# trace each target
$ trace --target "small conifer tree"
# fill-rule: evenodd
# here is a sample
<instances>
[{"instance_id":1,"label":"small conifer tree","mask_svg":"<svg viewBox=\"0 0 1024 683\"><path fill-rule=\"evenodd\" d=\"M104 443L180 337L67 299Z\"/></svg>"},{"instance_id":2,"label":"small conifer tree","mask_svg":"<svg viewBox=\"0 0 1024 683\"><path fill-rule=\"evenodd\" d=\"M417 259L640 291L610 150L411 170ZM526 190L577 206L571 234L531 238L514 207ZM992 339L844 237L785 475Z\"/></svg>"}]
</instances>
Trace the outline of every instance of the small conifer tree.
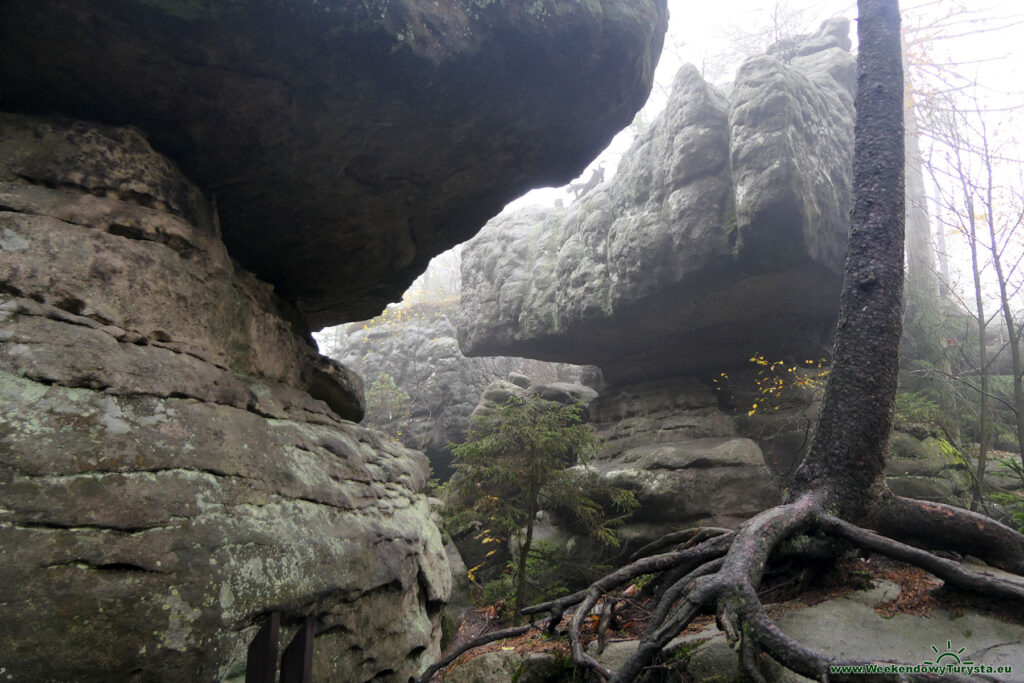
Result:
<instances>
[{"instance_id":1,"label":"small conifer tree","mask_svg":"<svg viewBox=\"0 0 1024 683\"><path fill-rule=\"evenodd\" d=\"M521 538L516 554L513 581L515 621L519 623L524 602L528 557L533 543L535 521L539 511L556 502L559 508L572 511L574 517L582 522L590 533L606 544L617 544L616 528L638 507L635 495L629 490L609 488L603 493L612 501L616 514L608 514L594 498L594 489L585 485L576 464L586 466L596 447L592 432L581 420L582 405L566 406L534 397L527 400L513 397L490 416L475 420L465 443L453 447L455 473L449 485L449 507L457 513L476 518L488 527L484 542L506 541L515 535Z\"/></svg>"}]
</instances>

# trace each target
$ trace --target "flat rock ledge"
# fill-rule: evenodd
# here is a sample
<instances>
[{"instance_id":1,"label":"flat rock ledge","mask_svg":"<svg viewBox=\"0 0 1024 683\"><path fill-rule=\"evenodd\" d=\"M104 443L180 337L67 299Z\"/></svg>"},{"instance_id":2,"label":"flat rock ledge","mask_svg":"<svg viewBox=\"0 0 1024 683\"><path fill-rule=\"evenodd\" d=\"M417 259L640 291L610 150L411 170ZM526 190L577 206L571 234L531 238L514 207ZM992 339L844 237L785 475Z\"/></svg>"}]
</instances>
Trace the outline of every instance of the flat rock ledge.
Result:
<instances>
[{"instance_id":1,"label":"flat rock ledge","mask_svg":"<svg viewBox=\"0 0 1024 683\"><path fill-rule=\"evenodd\" d=\"M497 216L464 248L462 264L463 293L458 327L460 347L468 356L511 355L599 366L610 384L622 385L674 376L710 376L744 362L755 353L818 358L834 328L846 241L852 175L854 58L849 52L846 20L831 20L788 62L767 54L744 62L728 95L704 81L696 67L687 64L677 73L665 111L639 134L622 159L616 175L564 208L529 207Z\"/></svg>"}]
</instances>

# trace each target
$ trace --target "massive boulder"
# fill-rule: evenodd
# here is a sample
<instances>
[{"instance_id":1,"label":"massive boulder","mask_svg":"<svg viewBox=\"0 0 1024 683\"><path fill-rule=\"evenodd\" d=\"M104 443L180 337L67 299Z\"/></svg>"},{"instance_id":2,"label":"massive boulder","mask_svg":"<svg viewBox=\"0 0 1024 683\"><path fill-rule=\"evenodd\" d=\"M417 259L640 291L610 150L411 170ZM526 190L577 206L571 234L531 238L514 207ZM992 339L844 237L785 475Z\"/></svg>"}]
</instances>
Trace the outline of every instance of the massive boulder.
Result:
<instances>
[{"instance_id":1,"label":"massive boulder","mask_svg":"<svg viewBox=\"0 0 1024 683\"><path fill-rule=\"evenodd\" d=\"M730 526L778 502L780 494L753 430L739 430L736 417L719 408L725 402L701 379L746 364L752 356L820 358L834 327L845 247L851 182L854 69L845 20L826 21L819 33L744 63L727 95L704 81L692 65L679 70L665 112L638 136L613 178L589 191L569 207L531 207L496 217L463 250L459 342L466 355L517 354L548 360L598 365L609 384L590 406L591 420L606 444L592 466L607 479L635 489L642 506L623 530L627 552L667 531L698 524ZM776 423L765 446L787 445L803 433L793 425Z\"/></svg>"},{"instance_id":2,"label":"massive boulder","mask_svg":"<svg viewBox=\"0 0 1024 683\"><path fill-rule=\"evenodd\" d=\"M435 254L470 236L509 201L533 186L564 183L576 175L637 112L649 92L667 21L666 0L543 0L536 2L462 0L418 1L276 0L5 0L0 8L0 97L4 108L134 126L217 202L227 249L241 265L291 300L312 328L371 317L401 294Z\"/></svg>"},{"instance_id":3,"label":"massive boulder","mask_svg":"<svg viewBox=\"0 0 1024 683\"><path fill-rule=\"evenodd\" d=\"M834 326L845 246L851 182L854 70L845 20L834 20L802 44L787 63L770 54L746 61L727 96L706 82L692 65L679 70L665 112L637 138L613 177L567 208L529 208L494 218L463 251L463 302L459 325L459 341L466 355L515 355L600 366L607 380L618 385L675 375L710 373L741 363L754 354L819 356Z\"/></svg>"},{"instance_id":4,"label":"massive boulder","mask_svg":"<svg viewBox=\"0 0 1024 683\"><path fill-rule=\"evenodd\" d=\"M134 130L6 114L0 116L0 516L0 658L6 678L23 681L214 681L244 673L247 644L270 611L281 611L287 632L309 615L317 618L315 678L322 681L409 680L437 651L440 611L452 585L444 550L423 491L428 475L426 458L349 421L362 415L359 379L317 353L308 334L295 334L293 309L265 284L234 266L220 241L213 206Z\"/></svg>"},{"instance_id":5,"label":"massive boulder","mask_svg":"<svg viewBox=\"0 0 1024 683\"><path fill-rule=\"evenodd\" d=\"M15 681L202 681L235 679L245 672L246 645L270 611L281 612L286 637L305 617L316 617L315 681L408 681L438 652L439 616L452 582L441 541L423 492L429 472L425 457L356 424L365 409L360 378L317 352L309 331L326 324L370 317L395 298L436 253L468 236L523 189L572 178L634 114L647 95L666 22L665 0L364 2L333 0L8 0L0 8L0 204L0 624L0 674Z\"/></svg>"}]
</instances>

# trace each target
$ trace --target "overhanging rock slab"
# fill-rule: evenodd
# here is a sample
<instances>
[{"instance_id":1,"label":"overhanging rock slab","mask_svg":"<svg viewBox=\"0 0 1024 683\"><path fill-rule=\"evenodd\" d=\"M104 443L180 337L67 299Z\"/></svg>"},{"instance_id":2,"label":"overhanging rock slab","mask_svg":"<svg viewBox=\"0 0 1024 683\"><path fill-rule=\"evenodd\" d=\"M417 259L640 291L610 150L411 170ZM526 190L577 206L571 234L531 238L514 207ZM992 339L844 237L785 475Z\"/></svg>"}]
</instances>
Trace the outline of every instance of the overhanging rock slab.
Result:
<instances>
[{"instance_id":1,"label":"overhanging rock slab","mask_svg":"<svg viewBox=\"0 0 1024 683\"><path fill-rule=\"evenodd\" d=\"M296 304L312 328L371 317L399 296L432 256L469 237L507 202L531 187L568 182L633 116L647 98L668 17L664 0L543 0L536 2L465 0L418 2L411 0L6 0L0 10L0 108L139 127L156 149L175 161L218 206L224 239L233 258Z\"/></svg>"}]
</instances>

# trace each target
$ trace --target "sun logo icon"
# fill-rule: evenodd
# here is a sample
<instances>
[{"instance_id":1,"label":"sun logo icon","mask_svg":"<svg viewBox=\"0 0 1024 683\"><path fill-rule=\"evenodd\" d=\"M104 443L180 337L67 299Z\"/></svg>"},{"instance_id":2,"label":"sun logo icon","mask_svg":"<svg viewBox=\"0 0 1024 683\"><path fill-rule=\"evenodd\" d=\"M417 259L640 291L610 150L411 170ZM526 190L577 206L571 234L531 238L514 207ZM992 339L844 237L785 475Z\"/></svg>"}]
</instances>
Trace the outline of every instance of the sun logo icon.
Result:
<instances>
[{"instance_id":1,"label":"sun logo icon","mask_svg":"<svg viewBox=\"0 0 1024 683\"><path fill-rule=\"evenodd\" d=\"M940 653L938 649L932 644L931 648L938 656L935 661L924 661L923 665L963 665L968 666L974 663L970 661L962 661L959 655L965 651L964 646L958 650L952 651L951 641L947 640L945 652ZM949 661L950 657L953 661Z\"/></svg>"}]
</instances>

